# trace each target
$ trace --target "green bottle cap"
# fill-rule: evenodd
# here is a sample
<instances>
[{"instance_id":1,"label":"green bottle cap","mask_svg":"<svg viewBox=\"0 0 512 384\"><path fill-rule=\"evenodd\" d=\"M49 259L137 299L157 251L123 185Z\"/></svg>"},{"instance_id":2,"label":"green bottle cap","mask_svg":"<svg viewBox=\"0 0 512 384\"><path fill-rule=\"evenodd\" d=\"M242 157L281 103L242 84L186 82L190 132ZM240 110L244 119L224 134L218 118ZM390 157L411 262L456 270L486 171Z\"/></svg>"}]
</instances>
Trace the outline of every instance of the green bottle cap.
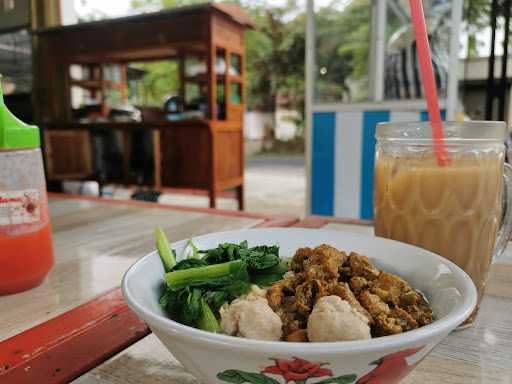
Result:
<instances>
[{"instance_id":1,"label":"green bottle cap","mask_svg":"<svg viewBox=\"0 0 512 384\"><path fill-rule=\"evenodd\" d=\"M33 125L29 125L23 122L13 115L7 108L4 102L2 88L0 83L0 150L5 149L19 149L40 147L40 139L39 128ZM0 76L0 80L1 82L1 74Z\"/></svg>"}]
</instances>

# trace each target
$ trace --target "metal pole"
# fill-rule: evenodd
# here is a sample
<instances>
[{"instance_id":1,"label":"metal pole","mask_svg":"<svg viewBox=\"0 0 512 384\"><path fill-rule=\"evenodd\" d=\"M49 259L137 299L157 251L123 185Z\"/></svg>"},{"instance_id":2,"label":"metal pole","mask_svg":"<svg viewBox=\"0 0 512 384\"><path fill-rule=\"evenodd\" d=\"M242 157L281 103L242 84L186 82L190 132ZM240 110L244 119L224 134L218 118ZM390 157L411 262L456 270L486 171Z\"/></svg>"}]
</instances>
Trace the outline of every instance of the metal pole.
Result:
<instances>
[{"instance_id":1,"label":"metal pole","mask_svg":"<svg viewBox=\"0 0 512 384\"><path fill-rule=\"evenodd\" d=\"M450 53L449 70L447 93L447 104L446 108L447 120L454 120L458 97L458 61L459 63L458 54L459 48L460 26L462 22L463 4L463 0L452 0L451 19L451 25L450 48L449 55Z\"/></svg>"},{"instance_id":2,"label":"metal pole","mask_svg":"<svg viewBox=\"0 0 512 384\"><path fill-rule=\"evenodd\" d=\"M376 13L377 11L376 30L376 52L375 56L376 60L375 75L375 101L382 101L384 96L384 73L385 51L386 18L386 0L377 0Z\"/></svg>"},{"instance_id":3,"label":"metal pole","mask_svg":"<svg viewBox=\"0 0 512 384\"><path fill-rule=\"evenodd\" d=\"M490 54L488 62L488 75L487 80L486 103L486 112L485 117L487 121L492 119L493 106L494 94L494 70L495 56L494 49L495 51L496 30L497 8L498 7L497 0L493 0L492 2L490 19L491 17L491 43Z\"/></svg>"},{"instance_id":4,"label":"metal pole","mask_svg":"<svg viewBox=\"0 0 512 384\"><path fill-rule=\"evenodd\" d=\"M307 183L306 196L306 215L310 214L311 210L311 171L312 149L312 120L314 96L315 70L315 40L316 36L315 29L315 21L314 0L308 0L306 7L306 31L305 64L305 135L306 179Z\"/></svg>"},{"instance_id":5,"label":"metal pole","mask_svg":"<svg viewBox=\"0 0 512 384\"><path fill-rule=\"evenodd\" d=\"M508 50L510 27L510 17L512 1L510 0L504 0L504 8L505 26L504 30L503 51L502 59L501 76L499 90L498 120L505 120L505 105L507 90L507 74L508 54Z\"/></svg>"},{"instance_id":6,"label":"metal pole","mask_svg":"<svg viewBox=\"0 0 512 384\"><path fill-rule=\"evenodd\" d=\"M386 17L386 6L387 0L373 0L372 8L371 41L370 64L370 81L369 88L371 92L370 99L374 101L382 101L384 97L384 72L385 50Z\"/></svg>"}]
</instances>

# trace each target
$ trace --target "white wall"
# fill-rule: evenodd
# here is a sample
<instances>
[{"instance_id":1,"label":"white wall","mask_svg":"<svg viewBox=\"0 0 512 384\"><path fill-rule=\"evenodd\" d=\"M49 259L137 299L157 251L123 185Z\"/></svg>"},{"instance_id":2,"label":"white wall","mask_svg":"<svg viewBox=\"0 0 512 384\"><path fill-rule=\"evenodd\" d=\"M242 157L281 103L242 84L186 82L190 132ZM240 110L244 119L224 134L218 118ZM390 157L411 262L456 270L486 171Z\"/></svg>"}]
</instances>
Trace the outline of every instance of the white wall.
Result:
<instances>
[{"instance_id":1,"label":"white wall","mask_svg":"<svg viewBox=\"0 0 512 384\"><path fill-rule=\"evenodd\" d=\"M276 138L280 140L287 140L292 139L296 136L297 127L292 119L297 119L299 116L299 112L292 110L278 110L276 113L277 126L276 129Z\"/></svg>"},{"instance_id":2,"label":"white wall","mask_svg":"<svg viewBox=\"0 0 512 384\"><path fill-rule=\"evenodd\" d=\"M244 138L252 140L259 140L263 139L264 133L264 129L266 125L272 125L272 113L263 112L255 111L246 111L244 114Z\"/></svg>"},{"instance_id":3,"label":"white wall","mask_svg":"<svg viewBox=\"0 0 512 384\"><path fill-rule=\"evenodd\" d=\"M265 127L273 125L273 114L269 112L251 111L246 111L244 114L244 138L251 140L259 140L263 139L265 132ZM278 110L276 113L276 125L275 134L277 139L284 140L292 139L296 135L297 128L293 121L288 121L292 118L296 118L300 115L297 111L289 110Z\"/></svg>"},{"instance_id":4,"label":"white wall","mask_svg":"<svg viewBox=\"0 0 512 384\"><path fill-rule=\"evenodd\" d=\"M73 0L61 0L60 3L60 7L61 21L62 25L66 25L75 24L78 22L78 16L76 12Z\"/></svg>"}]
</instances>

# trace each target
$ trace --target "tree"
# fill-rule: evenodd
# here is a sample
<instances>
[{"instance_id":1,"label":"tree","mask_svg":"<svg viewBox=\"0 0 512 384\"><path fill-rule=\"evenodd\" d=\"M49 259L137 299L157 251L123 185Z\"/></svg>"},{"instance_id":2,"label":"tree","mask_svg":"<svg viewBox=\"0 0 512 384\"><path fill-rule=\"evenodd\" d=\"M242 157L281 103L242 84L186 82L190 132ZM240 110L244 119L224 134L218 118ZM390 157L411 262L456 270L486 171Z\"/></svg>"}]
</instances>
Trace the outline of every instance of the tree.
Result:
<instances>
[{"instance_id":1,"label":"tree","mask_svg":"<svg viewBox=\"0 0 512 384\"><path fill-rule=\"evenodd\" d=\"M131 0L131 8L136 10L151 11L158 11L162 9L172 8L182 6L204 3L204 0Z\"/></svg>"},{"instance_id":2,"label":"tree","mask_svg":"<svg viewBox=\"0 0 512 384\"><path fill-rule=\"evenodd\" d=\"M145 72L141 80L137 82L137 87L134 94L129 96L137 96L137 100L130 100L134 103L158 107L162 107L166 98L177 93L179 85L178 65L176 61L166 60L156 61L134 63L130 63L130 67L138 69Z\"/></svg>"},{"instance_id":3,"label":"tree","mask_svg":"<svg viewBox=\"0 0 512 384\"><path fill-rule=\"evenodd\" d=\"M489 25L490 9L491 2L488 0L468 0L464 2L464 17L466 24L466 30L468 37L468 52L467 50L468 57L476 57L478 52L477 49L478 47L477 34Z\"/></svg>"},{"instance_id":4,"label":"tree","mask_svg":"<svg viewBox=\"0 0 512 384\"><path fill-rule=\"evenodd\" d=\"M256 30L248 31L246 37L248 94L249 92L248 108L272 111L276 110L278 97L282 96L288 99L292 105L303 102L304 62L305 36L304 26L305 22L303 12L297 14L292 20L288 20L289 14L299 9L295 1L289 1L286 7L279 8L275 7L254 7L248 9L257 24Z\"/></svg>"},{"instance_id":5,"label":"tree","mask_svg":"<svg viewBox=\"0 0 512 384\"><path fill-rule=\"evenodd\" d=\"M336 2L320 9L315 15L316 27L316 56L317 72L315 98L319 101L327 102L344 101L358 101L367 97L367 82L370 48L371 0L354 0L344 7L340 7Z\"/></svg>"},{"instance_id":6,"label":"tree","mask_svg":"<svg viewBox=\"0 0 512 384\"><path fill-rule=\"evenodd\" d=\"M177 62L172 60L161 60L157 61L134 63L129 65L133 67L146 72L139 83L136 91L141 97L144 104L158 107L162 107L164 102L167 97L178 92L179 85L178 66ZM163 9L196 4L204 2L203 0L131 0L131 8L138 11L149 12Z\"/></svg>"}]
</instances>

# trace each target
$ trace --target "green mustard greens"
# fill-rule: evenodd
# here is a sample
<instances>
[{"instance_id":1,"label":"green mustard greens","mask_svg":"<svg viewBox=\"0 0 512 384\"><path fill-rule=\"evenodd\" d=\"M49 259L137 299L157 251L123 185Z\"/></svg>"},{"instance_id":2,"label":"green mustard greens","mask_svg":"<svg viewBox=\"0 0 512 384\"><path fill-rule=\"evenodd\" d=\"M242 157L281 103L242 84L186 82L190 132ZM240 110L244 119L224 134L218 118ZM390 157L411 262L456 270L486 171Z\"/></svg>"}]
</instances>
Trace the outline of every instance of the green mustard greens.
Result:
<instances>
[{"instance_id":1,"label":"green mustard greens","mask_svg":"<svg viewBox=\"0 0 512 384\"><path fill-rule=\"evenodd\" d=\"M219 244L216 248L201 250L189 239L184 254L188 257L176 262L176 253L172 248L162 228L158 227L155 232L157 249L165 271L164 278L165 285L163 294L160 299L160 304L171 317L184 324L212 332L220 332L219 317L219 311L223 304L228 303L244 294L249 292L253 284L263 287L269 286L274 282L280 280L288 268L287 262L279 258L279 247L275 245L271 246L262 245L249 248L247 241L243 241L239 244L231 243Z\"/></svg>"}]
</instances>

